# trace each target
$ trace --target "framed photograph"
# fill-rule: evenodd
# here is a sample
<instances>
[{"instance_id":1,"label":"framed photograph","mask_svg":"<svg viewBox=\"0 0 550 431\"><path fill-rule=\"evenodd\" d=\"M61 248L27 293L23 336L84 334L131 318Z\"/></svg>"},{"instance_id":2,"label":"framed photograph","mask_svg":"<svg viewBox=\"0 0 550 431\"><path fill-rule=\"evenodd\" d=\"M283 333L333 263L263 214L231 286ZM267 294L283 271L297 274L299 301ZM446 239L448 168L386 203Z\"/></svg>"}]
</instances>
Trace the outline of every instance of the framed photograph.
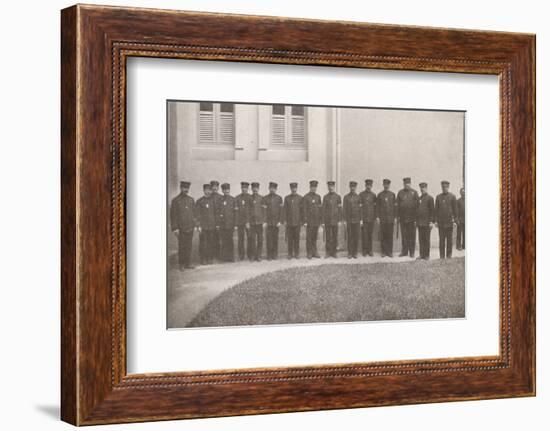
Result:
<instances>
[{"instance_id":1,"label":"framed photograph","mask_svg":"<svg viewBox=\"0 0 550 431\"><path fill-rule=\"evenodd\" d=\"M81 425L529 396L535 395L535 35L82 5L62 10L62 153L62 420Z\"/></svg>"}]
</instances>

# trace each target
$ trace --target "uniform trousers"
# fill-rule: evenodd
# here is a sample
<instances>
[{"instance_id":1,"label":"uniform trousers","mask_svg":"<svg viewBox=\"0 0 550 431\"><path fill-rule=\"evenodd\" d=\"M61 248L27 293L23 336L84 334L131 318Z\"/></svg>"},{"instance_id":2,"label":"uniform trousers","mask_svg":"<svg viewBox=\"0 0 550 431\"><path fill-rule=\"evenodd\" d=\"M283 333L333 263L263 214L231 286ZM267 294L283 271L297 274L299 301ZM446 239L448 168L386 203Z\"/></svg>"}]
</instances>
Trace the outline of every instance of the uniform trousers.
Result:
<instances>
[{"instance_id":1,"label":"uniform trousers","mask_svg":"<svg viewBox=\"0 0 550 431\"><path fill-rule=\"evenodd\" d=\"M250 226L250 233L251 237L249 245L250 253L250 260L260 260L263 244L263 224L254 224Z\"/></svg>"},{"instance_id":2,"label":"uniform trousers","mask_svg":"<svg viewBox=\"0 0 550 431\"><path fill-rule=\"evenodd\" d=\"M381 244L381 254L384 256L392 256L393 252L393 240L394 222L380 222Z\"/></svg>"},{"instance_id":3,"label":"uniform trousers","mask_svg":"<svg viewBox=\"0 0 550 431\"><path fill-rule=\"evenodd\" d=\"M193 230L187 231L182 231L180 230L178 234L178 263L180 267L187 267L191 265L191 256L192 246Z\"/></svg>"},{"instance_id":4,"label":"uniform trousers","mask_svg":"<svg viewBox=\"0 0 550 431\"><path fill-rule=\"evenodd\" d=\"M430 255L430 244L431 228L428 224L424 226L418 226L419 248L420 257L424 259L429 259Z\"/></svg>"},{"instance_id":5,"label":"uniform trousers","mask_svg":"<svg viewBox=\"0 0 550 431\"><path fill-rule=\"evenodd\" d=\"M238 256L240 260L244 260L245 256L249 259L251 258L250 251L250 234L249 229L247 229L245 225L239 225L237 231L237 242Z\"/></svg>"},{"instance_id":6,"label":"uniform trousers","mask_svg":"<svg viewBox=\"0 0 550 431\"><path fill-rule=\"evenodd\" d=\"M439 250L441 259L448 258L452 257L453 239L453 227L452 225L449 227L439 227Z\"/></svg>"},{"instance_id":7,"label":"uniform trousers","mask_svg":"<svg viewBox=\"0 0 550 431\"><path fill-rule=\"evenodd\" d=\"M314 256L318 256L317 245L317 238L318 234L319 226L312 226L308 224L306 231L306 245L307 257L309 258Z\"/></svg>"},{"instance_id":8,"label":"uniform trousers","mask_svg":"<svg viewBox=\"0 0 550 431\"><path fill-rule=\"evenodd\" d=\"M286 226L287 241L288 251L288 256L292 258L292 257L299 258L299 249L300 235L301 225L295 226Z\"/></svg>"},{"instance_id":9,"label":"uniform trousers","mask_svg":"<svg viewBox=\"0 0 550 431\"><path fill-rule=\"evenodd\" d=\"M363 222L362 229L362 251L363 255L366 255L372 253L373 233L374 222Z\"/></svg>"},{"instance_id":10,"label":"uniform trousers","mask_svg":"<svg viewBox=\"0 0 550 431\"><path fill-rule=\"evenodd\" d=\"M215 229L209 230L202 229L199 238L199 252L201 264L205 264L212 263L214 256L214 235L216 231Z\"/></svg>"},{"instance_id":11,"label":"uniform trousers","mask_svg":"<svg viewBox=\"0 0 550 431\"><path fill-rule=\"evenodd\" d=\"M275 225L268 225L266 229L266 245L267 259L276 259L278 254L279 227Z\"/></svg>"},{"instance_id":12,"label":"uniform trousers","mask_svg":"<svg viewBox=\"0 0 550 431\"><path fill-rule=\"evenodd\" d=\"M465 222L459 222L457 225L457 232L456 245L457 249L465 249Z\"/></svg>"},{"instance_id":13,"label":"uniform trousers","mask_svg":"<svg viewBox=\"0 0 550 431\"><path fill-rule=\"evenodd\" d=\"M234 228L225 228L219 230L221 245L220 256L221 260L228 262L234 261L234 240L233 238Z\"/></svg>"},{"instance_id":14,"label":"uniform trousers","mask_svg":"<svg viewBox=\"0 0 550 431\"><path fill-rule=\"evenodd\" d=\"M325 243L326 255L332 257L337 257L338 224L325 224Z\"/></svg>"},{"instance_id":15,"label":"uniform trousers","mask_svg":"<svg viewBox=\"0 0 550 431\"><path fill-rule=\"evenodd\" d=\"M221 259L221 238L219 230L218 231L217 229L213 231L212 246L212 250L213 258L220 259Z\"/></svg>"},{"instance_id":16,"label":"uniform trousers","mask_svg":"<svg viewBox=\"0 0 550 431\"><path fill-rule=\"evenodd\" d=\"M409 255L410 257L414 257L415 252L416 236L415 221L411 221L409 222L401 222L400 224L402 236L402 254Z\"/></svg>"},{"instance_id":17,"label":"uniform trousers","mask_svg":"<svg viewBox=\"0 0 550 431\"><path fill-rule=\"evenodd\" d=\"M351 223L346 223L347 227L347 244L348 256L356 257L358 252L358 248L360 232L360 223Z\"/></svg>"}]
</instances>

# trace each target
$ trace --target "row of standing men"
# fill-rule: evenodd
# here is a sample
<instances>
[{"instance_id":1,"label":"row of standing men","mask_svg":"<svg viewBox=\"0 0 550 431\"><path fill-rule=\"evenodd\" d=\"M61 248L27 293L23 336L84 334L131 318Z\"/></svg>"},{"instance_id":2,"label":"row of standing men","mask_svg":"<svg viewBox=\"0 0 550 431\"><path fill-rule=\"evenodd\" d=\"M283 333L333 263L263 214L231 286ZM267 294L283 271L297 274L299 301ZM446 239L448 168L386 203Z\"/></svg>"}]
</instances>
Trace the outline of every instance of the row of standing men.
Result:
<instances>
[{"instance_id":1,"label":"row of standing men","mask_svg":"<svg viewBox=\"0 0 550 431\"><path fill-rule=\"evenodd\" d=\"M261 261L265 227L267 259L272 261L278 257L279 228L284 225L289 259L299 258L301 226L306 228L306 253L308 259L320 257L317 248L319 229L323 229L326 253L326 258L337 258L338 227L343 223L349 258L357 258L360 239L363 256L373 256L373 234L375 221L379 221L381 252L382 257L392 257L394 228L397 222L397 236L401 232L402 250L400 256L415 257L416 233L418 229L420 259L428 260L430 256L430 235L434 224L439 230L439 243L440 259L451 258L453 249L453 227L457 226L456 247L460 250L465 248L465 193L462 187L459 200L449 190L449 181L441 181L441 193L434 199L428 192L428 186L426 182L419 183L420 194L411 187L411 178L403 178L403 188L396 194L390 190L391 180L383 179L383 190L376 195L372 190L373 180L365 179L365 190L357 194L357 184L354 180L349 183L350 191L343 199L335 191L335 181L327 182L328 192L323 198L317 193L318 181L313 180L309 182L310 191L302 197L298 192L298 183L290 183L290 193L283 199L277 192L278 185L273 182L269 183L269 192L266 196L259 195L260 183L241 182L241 194L235 197L231 196L229 183L221 184L222 194L218 192L219 182L214 180L203 186L204 195L196 201L189 195L190 181L180 181L180 193L172 200L170 210L171 227L178 239L178 261L180 269L193 268L191 258L193 233L196 229L199 233L199 248L200 264L212 264L214 260L234 262L234 231L237 230L237 250L239 260Z\"/></svg>"}]
</instances>

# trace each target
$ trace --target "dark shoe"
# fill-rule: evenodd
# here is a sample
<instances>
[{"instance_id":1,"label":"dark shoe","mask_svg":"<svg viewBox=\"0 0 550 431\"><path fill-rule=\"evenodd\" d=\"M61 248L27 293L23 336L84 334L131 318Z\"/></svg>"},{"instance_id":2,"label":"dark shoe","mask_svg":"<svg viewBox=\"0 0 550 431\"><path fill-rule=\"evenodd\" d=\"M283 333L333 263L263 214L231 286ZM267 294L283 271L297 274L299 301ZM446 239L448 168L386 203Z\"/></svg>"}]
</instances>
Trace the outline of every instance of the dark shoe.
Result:
<instances>
[{"instance_id":1,"label":"dark shoe","mask_svg":"<svg viewBox=\"0 0 550 431\"><path fill-rule=\"evenodd\" d=\"M381 255L382 258L386 257L386 256L383 252Z\"/></svg>"},{"instance_id":2,"label":"dark shoe","mask_svg":"<svg viewBox=\"0 0 550 431\"><path fill-rule=\"evenodd\" d=\"M408 253L403 252L399 254L399 257L403 257L408 256Z\"/></svg>"},{"instance_id":3,"label":"dark shoe","mask_svg":"<svg viewBox=\"0 0 550 431\"><path fill-rule=\"evenodd\" d=\"M373 253L371 251L370 253L369 251L368 256L373 257Z\"/></svg>"},{"instance_id":4,"label":"dark shoe","mask_svg":"<svg viewBox=\"0 0 550 431\"><path fill-rule=\"evenodd\" d=\"M195 269L195 267L191 265L187 265L186 267L185 265L185 269Z\"/></svg>"},{"instance_id":5,"label":"dark shoe","mask_svg":"<svg viewBox=\"0 0 550 431\"><path fill-rule=\"evenodd\" d=\"M414 252L413 254L412 252L410 255L411 258L414 258L415 256Z\"/></svg>"},{"instance_id":6,"label":"dark shoe","mask_svg":"<svg viewBox=\"0 0 550 431\"><path fill-rule=\"evenodd\" d=\"M312 258L320 258L320 255L316 254L312 256L314 257Z\"/></svg>"},{"instance_id":7,"label":"dark shoe","mask_svg":"<svg viewBox=\"0 0 550 431\"><path fill-rule=\"evenodd\" d=\"M391 258L393 257L393 254L388 254L387 256Z\"/></svg>"}]
</instances>

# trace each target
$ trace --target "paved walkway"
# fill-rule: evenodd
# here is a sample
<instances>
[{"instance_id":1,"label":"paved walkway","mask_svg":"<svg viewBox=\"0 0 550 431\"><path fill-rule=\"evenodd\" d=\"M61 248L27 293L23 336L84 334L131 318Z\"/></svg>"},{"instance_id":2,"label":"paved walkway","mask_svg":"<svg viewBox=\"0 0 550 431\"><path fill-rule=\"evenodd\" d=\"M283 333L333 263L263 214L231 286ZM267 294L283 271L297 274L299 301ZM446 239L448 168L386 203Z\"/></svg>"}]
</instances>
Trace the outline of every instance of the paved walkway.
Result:
<instances>
[{"instance_id":1,"label":"paved walkway","mask_svg":"<svg viewBox=\"0 0 550 431\"><path fill-rule=\"evenodd\" d=\"M261 262L238 261L234 263L222 263L197 267L192 270L186 270L182 272L176 269L170 269L168 276L168 328L183 328L214 298L227 289L243 281L266 273L289 268L312 266L327 264L368 264L380 262L388 263L393 262L410 262L416 259L407 257L397 257L397 253L391 258L383 258L379 255L368 257L359 256L355 259L347 259L346 252L340 252L341 257L327 259L323 258L313 259L304 258L288 260L285 256L273 261L262 260ZM464 251L453 250L453 257L464 257ZM437 258L439 251L435 248L431 248L432 259Z\"/></svg>"}]
</instances>

